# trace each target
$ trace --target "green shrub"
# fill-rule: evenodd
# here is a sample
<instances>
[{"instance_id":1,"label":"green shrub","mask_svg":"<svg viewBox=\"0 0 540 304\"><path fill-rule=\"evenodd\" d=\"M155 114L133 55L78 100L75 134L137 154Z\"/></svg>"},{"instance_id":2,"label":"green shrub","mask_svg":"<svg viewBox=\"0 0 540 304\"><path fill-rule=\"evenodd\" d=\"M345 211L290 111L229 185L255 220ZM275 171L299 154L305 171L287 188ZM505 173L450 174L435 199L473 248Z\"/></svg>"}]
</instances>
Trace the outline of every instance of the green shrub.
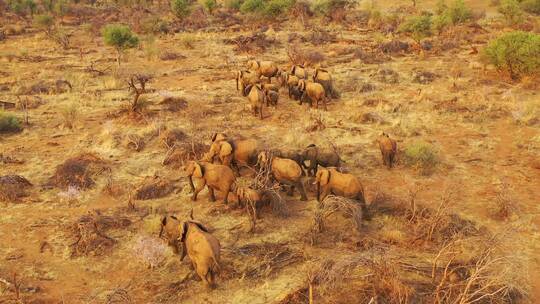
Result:
<instances>
[{"instance_id":1,"label":"green shrub","mask_svg":"<svg viewBox=\"0 0 540 304\"><path fill-rule=\"evenodd\" d=\"M514 79L520 78L521 76L540 73L540 35L529 32L516 31L516 32L507 33L489 42L484 51L483 55L486 60L495 66L498 70L506 72Z\"/></svg>"},{"instance_id":2,"label":"green shrub","mask_svg":"<svg viewBox=\"0 0 540 304\"><path fill-rule=\"evenodd\" d=\"M406 164L420 170L423 175L427 175L431 174L439 163L439 159L437 153L434 148L430 144L423 142L417 142L407 146L404 152L404 156Z\"/></svg>"},{"instance_id":3,"label":"green shrub","mask_svg":"<svg viewBox=\"0 0 540 304\"><path fill-rule=\"evenodd\" d=\"M36 15L33 20L34 26L37 28L44 30L47 34L51 33L54 26L54 20L53 16L45 14L43 15Z\"/></svg>"},{"instance_id":4,"label":"green shrub","mask_svg":"<svg viewBox=\"0 0 540 304\"><path fill-rule=\"evenodd\" d=\"M421 16L415 16L410 18L404 23L400 27L400 32L409 33L414 40L418 42L424 38L430 36L431 34L432 21L431 16L427 15L423 15Z\"/></svg>"},{"instance_id":5,"label":"green shrub","mask_svg":"<svg viewBox=\"0 0 540 304\"><path fill-rule=\"evenodd\" d=\"M266 4L264 11L264 14L267 16L275 17L280 15L288 11L295 4L295 0L269 0Z\"/></svg>"},{"instance_id":6,"label":"green shrub","mask_svg":"<svg viewBox=\"0 0 540 304\"><path fill-rule=\"evenodd\" d=\"M169 24L167 21L163 20L157 16L151 16L153 17L148 17L144 19L141 23L141 30L143 33L150 34L150 33L155 34L165 34L169 32Z\"/></svg>"},{"instance_id":7,"label":"green shrub","mask_svg":"<svg viewBox=\"0 0 540 304\"><path fill-rule=\"evenodd\" d=\"M248 13L259 13L263 12L265 8L265 4L264 0L245 0L241 6L240 11L245 14Z\"/></svg>"},{"instance_id":8,"label":"green shrub","mask_svg":"<svg viewBox=\"0 0 540 304\"><path fill-rule=\"evenodd\" d=\"M504 17L508 25L515 25L523 22L524 18L523 13L517 0L502 0L499 7L498 8L499 13L501 13Z\"/></svg>"},{"instance_id":9,"label":"green shrub","mask_svg":"<svg viewBox=\"0 0 540 304\"><path fill-rule=\"evenodd\" d=\"M450 17L446 14L441 14L434 17L432 22L433 28L436 32L440 33L447 27L451 24L451 22Z\"/></svg>"},{"instance_id":10,"label":"green shrub","mask_svg":"<svg viewBox=\"0 0 540 304\"><path fill-rule=\"evenodd\" d=\"M28 14L33 15L37 10L37 4L33 1L35 0L9 0L7 3L9 9L15 13L19 15L23 15Z\"/></svg>"},{"instance_id":11,"label":"green shrub","mask_svg":"<svg viewBox=\"0 0 540 304\"><path fill-rule=\"evenodd\" d=\"M239 11L243 3L242 0L226 0L224 3L225 8L232 10Z\"/></svg>"},{"instance_id":12,"label":"green shrub","mask_svg":"<svg viewBox=\"0 0 540 304\"><path fill-rule=\"evenodd\" d=\"M334 11L341 8L345 8L351 5L351 4L352 3L347 0L315 0L312 4L311 8L313 12L320 16L328 16Z\"/></svg>"},{"instance_id":13,"label":"green shrub","mask_svg":"<svg viewBox=\"0 0 540 304\"><path fill-rule=\"evenodd\" d=\"M172 0L171 3L171 8L173 13L177 18L181 20L185 18L189 15L191 11L189 1L187 0Z\"/></svg>"},{"instance_id":14,"label":"green shrub","mask_svg":"<svg viewBox=\"0 0 540 304\"><path fill-rule=\"evenodd\" d=\"M213 12L217 7L217 1L215 0L200 0L200 4L204 7L205 10L211 14L213 13Z\"/></svg>"},{"instance_id":15,"label":"green shrub","mask_svg":"<svg viewBox=\"0 0 540 304\"><path fill-rule=\"evenodd\" d=\"M465 4L463 0L455 0L447 9L445 13L446 14L448 14L448 17L452 23L452 24L456 25L459 24L464 23L472 19L472 12Z\"/></svg>"},{"instance_id":16,"label":"green shrub","mask_svg":"<svg viewBox=\"0 0 540 304\"><path fill-rule=\"evenodd\" d=\"M54 3L53 9L54 13L58 15L59 16L63 16L69 13L70 8L69 5L68 0L56 0Z\"/></svg>"},{"instance_id":17,"label":"green shrub","mask_svg":"<svg viewBox=\"0 0 540 304\"><path fill-rule=\"evenodd\" d=\"M120 66L121 53L127 49L136 47L139 43L139 38L135 35L134 35L129 27L124 25L118 25L112 24L105 27L103 31L103 36L105 44L111 46L115 48L117 52L117 61Z\"/></svg>"},{"instance_id":18,"label":"green shrub","mask_svg":"<svg viewBox=\"0 0 540 304\"><path fill-rule=\"evenodd\" d=\"M5 133L18 132L22 130L22 128L19 119L15 116L11 114L4 112L0 110L0 133Z\"/></svg>"},{"instance_id":19,"label":"green shrub","mask_svg":"<svg viewBox=\"0 0 540 304\"><path fill-rule=\"evenodd\" d=\"M532 14L535 14L540 15L540 0L525 0L521 2L522 9Z\"/></svg>"}]
</instances>

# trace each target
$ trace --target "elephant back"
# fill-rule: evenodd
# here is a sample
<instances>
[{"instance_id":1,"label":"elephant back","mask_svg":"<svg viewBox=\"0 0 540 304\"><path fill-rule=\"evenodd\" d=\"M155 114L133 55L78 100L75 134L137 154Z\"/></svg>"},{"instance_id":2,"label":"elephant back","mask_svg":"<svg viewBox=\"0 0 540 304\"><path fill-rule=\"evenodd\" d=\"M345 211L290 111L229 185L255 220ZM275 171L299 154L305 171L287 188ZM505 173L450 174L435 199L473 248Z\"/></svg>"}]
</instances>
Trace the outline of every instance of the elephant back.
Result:
<instances>
[{"instance_id":1,"label":"elephant back","mask_svg":"<svg viewBox=\"0 0 540 304\"><path fill-rule=\"evenodd\" d=\"M294 160L283 158L274 157L272 161L272 171L277 180L281 179L285 180L294 181L300 178L304 174L300 166Z\"/></svg>"}]
</instances>

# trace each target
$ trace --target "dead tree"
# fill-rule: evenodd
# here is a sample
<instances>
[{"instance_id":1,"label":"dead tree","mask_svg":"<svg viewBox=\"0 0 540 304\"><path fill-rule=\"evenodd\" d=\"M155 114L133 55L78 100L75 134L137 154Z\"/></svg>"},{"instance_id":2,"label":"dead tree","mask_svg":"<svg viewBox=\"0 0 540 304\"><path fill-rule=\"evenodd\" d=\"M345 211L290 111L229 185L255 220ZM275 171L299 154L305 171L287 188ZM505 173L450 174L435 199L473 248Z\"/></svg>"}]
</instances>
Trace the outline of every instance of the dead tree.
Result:
<instances>
[{"instance_id":1,"label":"dead tree","mask_svg":"<svg viewBox=\"0 0 540 304\"><path fill-rule=\"evenodd\" d=\"M131 104L131 111L136 112L140 111L140 107L139 100L140 95L146 93L146 83L151 80L151 76L142 74L136 74L132 76L128 82L128 91L132 91L134 95Z\"/></svg>"}]
</instances>

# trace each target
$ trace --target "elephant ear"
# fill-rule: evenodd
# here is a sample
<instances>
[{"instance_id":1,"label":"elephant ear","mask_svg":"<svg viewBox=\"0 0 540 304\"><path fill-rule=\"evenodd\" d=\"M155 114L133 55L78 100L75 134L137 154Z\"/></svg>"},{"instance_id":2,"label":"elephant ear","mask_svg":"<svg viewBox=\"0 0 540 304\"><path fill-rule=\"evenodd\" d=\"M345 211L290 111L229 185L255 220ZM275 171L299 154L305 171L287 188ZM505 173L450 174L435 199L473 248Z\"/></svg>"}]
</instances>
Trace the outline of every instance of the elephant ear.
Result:
<instances>
[{"instance_id":1,"label":"elephant ear","mask_svg":"<svg viewBox=\"0 0 540 304\"><path fill-rule=\"evenodd\" d=\"M220 149L220 156L222 156L222 157L230 155L233 151L231 144L225 141L224 140L221 144Z\"/></svg>"},{"instance_id":2,"label":"elephant ear","mask_svg":"<svg viewBox=\"0 0 540 304\"><path fill-rule=\"evenodd\" d=\"M320 181L321 185L324 186L328 184L330 179L330 171L326 169L319 169L318 173L319 172L321 173L320 178L321 176Z\"/></svg>"},{"instance_id":3,"label":"elephant ear","mask_svg":"<svg viewBox=\"0 0 540 304\"><path fill-rule=\"evenodd\" d=\"M202 178L204 173L204 170L200 163L195 162L194 165L194 169L193 176L198 178Z\"/></svg>"},{"instance_id":4,"label":"elephant ear","mask_svg":"<svg viewBox=\"0 0 540 304\"><path fill-rule=\"evenodd\" d=\"M314 82L317 78L317 76L319 72L319 68L316 68L313 76L313 78Z\"/></svg>"},{"instance_id":5,"label":"elephant ear","mask_svg":"<svg viewBox=\"0 0 540 304\"><path fill-rule=\"evenodd\" d=\"M180 242L185 242L185 240L187 233L188 230L188 226L187 222L185 222L181 225L180 230L180 239L179 237Z\"/></svg>"},{"instance_id":6,"label":"elephant ear","mask_svg":"<svg viewBox=\"0 0 540 304\"><path fill-rule=\"evenodd\" d=\"M189 221L189 223L195 224L197 227L203 231L208 233L209 231L203 224L197 221Z\"/></svg>"},{"instance_id":7,"label":"elephant ear","mask_svg":"<svg viewBox=\"0 0 540 304\"><path fill-rule=\"evenodd\" d=\"M295 75L296 65L293 65L290 73L293 75Z\"/></svg>"}]
</instances>

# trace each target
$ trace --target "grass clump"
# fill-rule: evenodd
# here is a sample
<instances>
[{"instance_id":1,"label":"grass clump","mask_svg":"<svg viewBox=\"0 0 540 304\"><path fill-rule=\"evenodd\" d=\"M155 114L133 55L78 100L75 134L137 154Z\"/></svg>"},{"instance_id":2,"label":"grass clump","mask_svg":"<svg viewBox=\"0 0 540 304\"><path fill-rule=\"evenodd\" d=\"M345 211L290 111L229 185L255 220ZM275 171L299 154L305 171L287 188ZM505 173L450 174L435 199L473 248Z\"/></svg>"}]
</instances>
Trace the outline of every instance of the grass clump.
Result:
<instances>
[{"instance_id":1,"label":"grass clump","mask_svg":"<svg viewBox=\"0 0 540 304\"><path fill-rule=\"evenodd\" d=\"M489 42L484 51L484 57L488 62L492 64L500 71L508 73L512 79L517 79L523 77L521 76L536 74L540 73L540 35L529 32L516 31L501 35L501 36Z\"/></svg>"},{"instance_id":2,"label":"grass clump","mask_svg":"<svg viewBox=\"0 0 540 304\"><path fill-rule=\"evenodd\" d=\"M35 27L44 31L48 34L52 32L54 25L55 21L53 16L46 14L42 14L44 15L36 15L33 20L33 23Z\"/></svg>"},{"instance_id":3,"label":"grass clump","mask_svg":"<svg viewBox=\"0 0 540 304\"><path fill-rule=\"evenodd\" d=\"M521 7L527 12L533 14L540 15L540 0L525 0L521 2Z\"/></svg>"},{"instance_id":4,"label":"grass clump","mask_svg":"<svg viewBox=\"0 0 540 304\"><path fill-rule=\"evenodd\" d=\"M22 130L21 124L19 119L14 115L4 112L0 110L0 133L9 133L18 132Z\"/></svg>"},{"instance_id":5,"label":"grass clump","mask_svg":"<svg viewBox=\"0 0 540 304\"><path fill-rule=\"evenodd\" d=\"M189 1L185 0L172 0L171 3L171 9L173 13L177 18L181 20L189 16L191 12Z\"/></svg>"},{"instance_id":6,"label":"grass clump","mask_svg":"<svg viewBox=\"0 0 540 304\"><path fill-rule=\"evenodd\" d=\"M264 10L264 14L267 16L274 17L278 16L286 12L292 7L294 6L295 2L295 0L271 0L267 2Z\"/></svg>"},{"instance_id":7,"label":"grass clump","mask_svg":"<svg viewBox=\"0 0 540 304\"><path fill-rule=\"evenodd\" d=\"M235 11L239 11L243 3L243 1L241 0L226 0L224 3L225 8Z\"/></svg>"},{"instance_id":8,"label":"grass clump","mask_svg":"<svg viewBox=\"0 0 540 304\"><path fill-rule=\"evenodd\" d=\"M323 16L329 16L334 11L341 9L343 9L350 6L351 4L349 1L345 0L317 0L312 3L312 11L318 15Z\"/></svg>"},{"instance_id":9,"label":"grass clump","mask_svg":"<svg viewBox=\"0 0 540 304\"><path fill-rule=\"evenodd\" d=\"M74 126L76 122L79 115L78 105L74 102L72 103L61 108L60 107L60 112L65 127L72 129Z\"/></svg>"},{"instance_id":10,"label":"grass clump","mask_svg":"<svg viewBox=\"0 0 540 304\"><path fill-rule=\"evenodd\" d=\"M209 13L212 14L214 11L218 6L217 1L215 0L200 0L200 3L205 10Z\"/></svg>"},{"instance_id":11,"label":"grass clump","mask_svg":"<svg viewBox=\"0 0 540 304\"><path fill-rule=\"evenodd\" d=\"M523 12L520 7L518 0L502 0L498 8L498 12L504 16L505 20L508 25L514 25L522 23L524 19Z\"/></svg>"},{"instance_id":12,"label":"grass clump","mask_svg":"<svg viewBox=\"0 0 540 304\"><path fill-rule=\"evenodd\" d=\"M404 23L400 27L400 31L406 33L410 34L413 39L418 42L424 38L431 36L432 20L431 16L427 15L423 15L421 16L415 16L410 18Z\"/></svg>"},{"instance_id":13,"label":"grass clump","mask_svg":"<svg viewBox=\"0 0 540 304\"><path fill-rule=\"evenodd\" d=\"M135 35L133 33L129 27L124 25L118 25L112 24L106 26L103 31L103 37L105 44L111 46L115 48L117 52L117 62L119 66L122 53L126 50L138 46L139 42L139 38Z\"/></svg>"},{"instance_id":14,"label":"grass clump","mask_svg":"<svg viewBox=\"0 0 540 304\"><path fill-rule=\"evenodd\" d=\"M412 167L418 168L423 175L427 175L431 174L439 163L439 158L435 149L432 145L424 142L417 142L407 146L404 152L404 156L406 164Z\"/></svg>"}]
</instances>

